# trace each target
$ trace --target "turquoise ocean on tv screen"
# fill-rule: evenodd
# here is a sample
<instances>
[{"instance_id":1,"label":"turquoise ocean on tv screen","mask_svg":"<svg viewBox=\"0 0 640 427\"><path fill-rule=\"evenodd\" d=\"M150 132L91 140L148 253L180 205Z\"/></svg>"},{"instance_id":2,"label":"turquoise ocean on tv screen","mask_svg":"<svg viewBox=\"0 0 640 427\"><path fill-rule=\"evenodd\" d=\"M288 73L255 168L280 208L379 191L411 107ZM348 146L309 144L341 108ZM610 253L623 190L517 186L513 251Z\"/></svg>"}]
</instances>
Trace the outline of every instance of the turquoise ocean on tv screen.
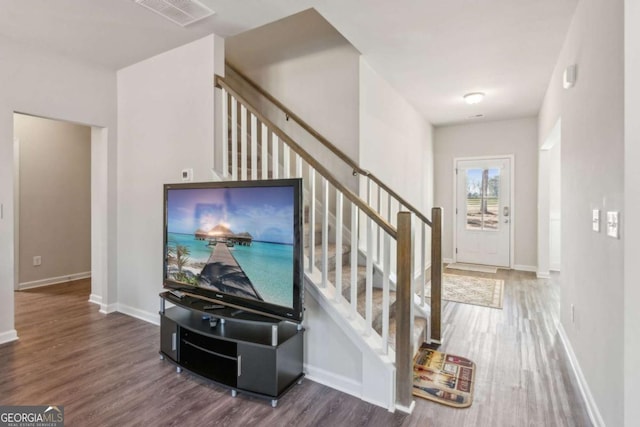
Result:
<instances>
[{"instance_id":1,"label":"turquoise ocean on tv screen","mask_svg":"<svg viewBox=\"0 0 640 427\"><path fill-rule=\"evenodd\" d=\"M285 307L293 307L293 245L278 244L254 241L250 246L243 246L237 245L230 251L265 302ZM189 264L196 263L206 263L211 254L211 250L206 241L196 240L192 234L168 233L169 245L182 245L189 248Z\"/></svg>"}]
</instances>

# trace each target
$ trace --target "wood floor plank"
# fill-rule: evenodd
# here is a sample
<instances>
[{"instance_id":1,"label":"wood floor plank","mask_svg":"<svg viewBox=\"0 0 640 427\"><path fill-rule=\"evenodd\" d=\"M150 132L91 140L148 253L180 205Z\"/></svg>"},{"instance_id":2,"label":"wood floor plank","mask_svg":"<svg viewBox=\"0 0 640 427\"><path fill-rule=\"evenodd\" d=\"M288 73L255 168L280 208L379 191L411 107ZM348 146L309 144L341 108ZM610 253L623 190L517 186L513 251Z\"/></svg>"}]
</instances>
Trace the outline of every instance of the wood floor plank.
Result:
<instances>
[{"instance_id":1,"label":"wood floor plank","mask_svg":"<svg viewBox=\"0 0 640 427\"><path fill-rule=\"evenodd\" d=\"M413 415L395 414L309 380L294 388L282 398L274 410L267 401L240 394L234 399L227 390L186 372L178 374L171 363L159 359L159 327L119 313L104 315L89 301L90 281L84 280L16 293L16 326L20 340L0 346L0 405L51 404L64 405L67 425L134 426L193 426L198 425L243 426L247 425L278 426L585 426L591 425L555 327L559 308L559 277L541 281L529 273L500 270L496 275L464 272L480 277L492 277L506 280L503 310L448 302L443 305L443 351L471 358L477 365L474 401L469 409L454 409L417 398Z\"/></svg>"}]
</instances>

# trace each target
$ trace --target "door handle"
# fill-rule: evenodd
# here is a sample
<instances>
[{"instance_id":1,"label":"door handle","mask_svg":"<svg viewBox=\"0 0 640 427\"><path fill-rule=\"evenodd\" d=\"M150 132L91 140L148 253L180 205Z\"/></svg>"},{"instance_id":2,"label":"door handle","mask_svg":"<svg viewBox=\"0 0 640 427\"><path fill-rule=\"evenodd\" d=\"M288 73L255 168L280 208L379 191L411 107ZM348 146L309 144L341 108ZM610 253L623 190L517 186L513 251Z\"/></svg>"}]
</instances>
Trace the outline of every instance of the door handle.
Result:
<instances>
[{"instance_id":1,"label":"door handle","mask_svg":"<svg viewBox=\"0 0 640 427\"><path fill-rule=\"evenodd\" d=\"M503 207L503 216L508 217L510 214L510 210L508 206L504 206L506 207Z\"/></svg>"}]
</instances>

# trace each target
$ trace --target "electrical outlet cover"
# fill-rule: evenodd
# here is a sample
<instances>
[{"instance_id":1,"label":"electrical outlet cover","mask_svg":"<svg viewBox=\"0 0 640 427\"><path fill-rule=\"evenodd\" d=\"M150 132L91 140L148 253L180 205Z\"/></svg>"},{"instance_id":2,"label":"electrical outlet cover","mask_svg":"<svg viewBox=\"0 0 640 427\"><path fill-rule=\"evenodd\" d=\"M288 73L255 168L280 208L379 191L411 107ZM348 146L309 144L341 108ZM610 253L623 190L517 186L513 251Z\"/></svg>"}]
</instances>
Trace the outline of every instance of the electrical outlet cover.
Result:
<instances>
[{"instance_id":1,"label":"electrical outlet cover","mask_svg":"<svg viewBox=\"0 0 640 427\"><path fill-rule=\"evenodd\" d=\"M186 181L185 182L194 180L193 179L193 169L187 168L189 169L184 169L181 171L181 175L182 181Z\"/></svg>"},{"instance_id":2,"label":"electrical outlet cover","mask_svg":"<svg viewBox=\"0 0 640 427\"><path fill-rule=\"evenodd\" d=\"M619 213L615 211L608 211L607 214L607 236L614 238L619 238Z\"/></svg>"}]
</instances>

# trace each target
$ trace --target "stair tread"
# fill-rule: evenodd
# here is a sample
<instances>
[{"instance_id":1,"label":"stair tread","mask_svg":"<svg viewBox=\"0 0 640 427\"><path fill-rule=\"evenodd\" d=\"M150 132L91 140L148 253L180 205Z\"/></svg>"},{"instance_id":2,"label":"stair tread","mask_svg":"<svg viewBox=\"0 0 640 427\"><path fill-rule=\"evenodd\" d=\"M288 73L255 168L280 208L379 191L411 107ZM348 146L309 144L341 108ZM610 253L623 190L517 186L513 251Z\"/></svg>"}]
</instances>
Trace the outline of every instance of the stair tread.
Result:
<instances>
[{"instance_id":1,"label":"stair tread","mask_svg":"<svg viewBox=\"0 0 640 427\"><path fill-rule=\"evenodd\" d=\"M424 340L424 338L427 326L427 320L420 316L414 316L414 324L412 341L416 350ZM389 345L393 348L395 348L396 342L396 318L392 317L389 321Z\"/></svg>"}]
</instances>

